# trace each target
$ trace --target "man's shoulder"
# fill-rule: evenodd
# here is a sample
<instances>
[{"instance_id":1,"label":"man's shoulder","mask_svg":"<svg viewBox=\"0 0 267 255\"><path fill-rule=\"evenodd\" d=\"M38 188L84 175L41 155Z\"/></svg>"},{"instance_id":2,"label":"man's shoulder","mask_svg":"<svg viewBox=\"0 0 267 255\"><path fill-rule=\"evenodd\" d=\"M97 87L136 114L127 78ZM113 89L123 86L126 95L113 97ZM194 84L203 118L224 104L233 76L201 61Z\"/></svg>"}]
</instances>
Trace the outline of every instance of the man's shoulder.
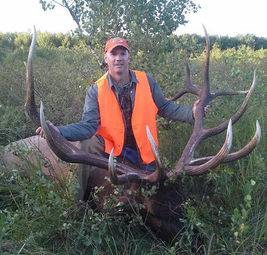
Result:
<instances>
[{"instance_id":1,"label":"man's shoulder","mask_svg":"<svg viewBox=\"0 0 267 255\"><path fill-rule=\"evenodd\" d=\"M98 88L97 83L95 83L91 85L87 90L86 94L91 97L95 97L96 96L97 98L98 92Z\"/></svg>"},{"instance_id":2,"label":"man's shoulder","mask_svg":"<svg viewBox=\"0 0 267 255\"><path fill-rule=\"evenodd\" d=\"M136 70L129 70L137 74L144 74L148 77L152 79L154 79L152 75L144 71Z\"/></svg>"},{"instance_id":3,"label":"man's shoulder","mask_svg":"<svg viewBox=\"0 0 267 255\"><path fill-rule=\"evenodd\" d=\"M132 75L134 75L135 78L139 76L145 76L150 80L154 80L152 76L146 72L144 71L137 70L133 70L131 69L130 71Z\"/></svg>"},{"instance_id":4,"label":"man's shoulder","mask_svg":"<svg viewBox=\"0 0 267 255\"><path fill-rule=\"evenodd\" d=\"M136 70L130 69L130 72L133 72L137 74L140 73L147 73L145 72L140 70Z\"/></svg>"},{"instance_id":5,"label":"man's shoulder","mask_svg":"<svg viewBox=\"0 0 267 255\"><path fill-rule=\"evenodd\" d=\"M99 83L107 78L108 72L107 72L103 75L95 82L96 84Z\"/></svg>"}]
</instances>

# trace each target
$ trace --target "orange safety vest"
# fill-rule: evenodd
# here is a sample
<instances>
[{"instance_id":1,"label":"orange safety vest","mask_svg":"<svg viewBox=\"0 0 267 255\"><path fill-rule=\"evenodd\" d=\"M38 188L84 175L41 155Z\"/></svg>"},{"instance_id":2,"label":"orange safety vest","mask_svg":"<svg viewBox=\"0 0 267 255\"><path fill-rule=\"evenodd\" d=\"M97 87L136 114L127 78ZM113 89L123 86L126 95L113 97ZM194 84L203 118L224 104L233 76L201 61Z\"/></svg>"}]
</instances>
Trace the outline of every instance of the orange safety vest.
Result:
<instances>
[{"instance_id":1,"label":"orange safety vest","mask_svg":"<svg viewBox=\"0 0 267 255\"><path fill-rule=\"evenodd\" d=\"M158 109L153 100L147 77L145 72L138 71L134 71L139 82L136 85L135 99L131 122L134 136L141 155L142 160L145 165L155 160L146 132L146 125L148 125L151 133L158 147L156 120ZM105 141L105 152L109 154L112 148L114 147L114 155L117 156L121 154L124 145L125 137L125 127L122 112L116 97L113 91L109 89L107 73L96 82L98 87L98 98L100 117L100 126L97 133L103 137Z\"/></svg>"}]
</instances>

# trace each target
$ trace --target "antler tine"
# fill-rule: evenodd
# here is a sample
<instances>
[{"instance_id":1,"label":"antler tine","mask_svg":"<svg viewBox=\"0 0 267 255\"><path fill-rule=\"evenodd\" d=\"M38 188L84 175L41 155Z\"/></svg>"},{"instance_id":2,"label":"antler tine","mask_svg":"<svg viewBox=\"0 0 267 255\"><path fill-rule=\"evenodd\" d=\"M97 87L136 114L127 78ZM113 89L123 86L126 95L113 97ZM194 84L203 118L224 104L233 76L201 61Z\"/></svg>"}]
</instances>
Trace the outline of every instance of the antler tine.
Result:
<instances>
[{"instance_id":1,"label":"antler tine","mask_svg":"<svg viewBox=\"0 0 267 255\"><path fill-rule=\"evenodd\" d=\"M33 36L31 44L30 49L26 66L26 73L27 93L26 97L25 110L26 114L33 122L37 127L41 126L40 123L40 117L36 107L34 91L34 84L33 65L33 59L35 51L36 41L36 30L34 26L33 35Z\"/></svg>"},{"instance_id":2,"label":"antler tine","mask_svg":"<svg viewBox=\"0 0 267 255\"><path fill-rule=\"evenodd\" d=\"M110 179L112 183L116 185L122 184L124 183L120 183L119 179L116 173L115 174L114 159L114 147L113 147L110 153L109 159L108 162L108 167Z\"/></svg>"},{"instance_id":3,"label":"antler tine","mask_svg":"<svg viewBox=\"0 0 267 255\"><path fill-rule=\"evenodd\" d=\"M246 96L249 97L247 100L248 101L251 95L254 90L255 86L256 86L257 78L256 70L254 70L253 80L252 85L250 89L245 91L225 91L214 93L212 95L212 99L219 96L226 95L237 95L246 94L250 93L251 94Z\"/></svg>"},{"instance_id":4,"label":"antler tine","mask_svg":"<svg viewBox=\"0 0 267 255\"><path fill-rule=\"evenodd\" d=\"M121 164L116 164L116 168L114 165L114 158L113 154L114 152L114 148L112 148L112 149L109 156L108 165L108 169L111 183L112 183L115 185L122 185L128 182L131 182L140 183L145 179L146 175L142 173L137 171L138 170L133 169L130 171L123 171L123 174L119 175L117 173L117 167L121 166L119 165Z\"/></svg>"},{"instance_id":5,"label":"antler tine","mask_svg":"<svg viewBox=\"0 0 267 255\"><path fill-rule=\"evenodd\" d=\"M236 152L232 153L228 155L227 156L223 161L223 163L226 163L234 161L242 158L249 154L259 143L261 138L261 128L259 123L257 119L256 124L256 131L253 138L252 138L248 144L241 149Z\"/></svg>"},{"instance_id":6,"label":"antler tine","mask_svg":"<svg viewBox=\"0 0 267 255\"><path fill-rule=\"evenodd\" d=\"M155 158L156 164L157 166L156 171L148 175L141 172L129 172L126 174L121 175L117 175L115 171L113 155L113 149L111 150L109 158L109 170L111 181L113 184L118 185L124 184L126 182L136 182L138 183L143 182L154 183L158 182L158 181L166 178L166 175L164 171L162 162L160 158L158 150L156 144L150 131L148 126L146 126L147 135L150 143L153 154Z\"/></svg>"},{"instance_id":7,"label":"antler tine","mask_svg":"<svg viewBox=\"0 0 267 255\"><path fill-rule=\"evenodd\" d=\"M232 121L233 124L239 120L242 117L246 110L248 103L255 88L257 82L257 78L256 69L254 72L253 81L251 86L241 106L237 112L231 117ZM209 129L205 131L205 137L210 137L218 134L225 130L227 126L228 122L229 121L225 121L225 122L216 127Z\"/></svg>"},{"instance_id":8,"label":"antler tine","mask_svg":"<svg viewBox=\"0 0 267 255\"><path fill-rule=\"evenodd\" d=\"M197 87L192 84L190 73L190 70L187 57L185 51L186 76L186 88L185 88L174 96L174 97L167 99L170 101L174 101L181 97L183 95L187 93L191 93L195 95L200 96L201 92L201 90ZM204 92L205 90L205 95L209 95L210 97L209 86L209 68L210 48L210 44L208 35L206 29L204 25L202 25L205 33L206 41L206 60L205 65L204 80L204 84L207 85L203 87ZM209 97L206 98L209 99Z\"/></svg>"},{"instance_id":9,"label":"antler tine","mask_svg":"<svg viewBox=\"0 0 267 255\"><path fill-rule=\"evenodd\" d=\"M204 83L203 87L202 92L201 94L207 98L205 99L208 99L210 95L210 91L209 76L209 71L210 53L210 43L208 34L206 29L204 25L202 25L204 30L206 41L206 58L205 62L204 79ZM209 102L205 102L206 104Z\"/></svg>"},{"instance_id":10,"label":"antler tine","mask_svg":"<svg viewBox=\"0 0 267 255\"><path fill-rule=\"evenodd\" d=\"M180 159L174 170L175 171L168 172L167 175L170 179L174 174L181 175L183 171L184 168L187 175L200 175L206 173L210 169L214 168L220 164L228 154L231 148L232 142L232 123L231 119L230 119L227 130L225 142L220 150L215 156L208 157L204 160L197 163L199 164L192 164L192 162L198 161L191 159L190 161L186 161L187 157L188 157L187 153L183 152L186 154L184 158L182 156ZM197 147L193 144L190 149L194 152L196 148L193 149L192 147Z\"/></svg>"},{"instance_id":11,"label":"antler tine","mask_svg":"<svg viewBox=\"0 0 267 255\"><path fill-rule=\"evenodd\" d=\"M166 174L165 174L162 162L160 157L159 152L153 137L151 134L150 130L147 124L146 126L146 130L149 141L153 154L154 155L157 167L156 171L148 176L148 180L150 183L154 183L157 182L162 179L166 178Z\"/></svg>"},{"instance_id":12,"label":"antler tine","mask_svg":"<svg viewBox=\"0 0 267 255\"><path fill-rule=\"evenodd\" d=\"M230 95L239 95L246 94L250 91L248 90L244 91L223 91L215 93L211 93L212 99L213 99L219 96Z\"/></svg>"},{"instance_id":13,"label":"antler tine","mask_svg":"<svg viewBox=\"0 0 267 255\"><path fill-rule=\"evenodd\" d=\"M199 96L200 94L200 89L198 87L194 86L191 80L190 69L187 56L186 55L186 50L184 56L186 67L186 87L183 89L173 97L168 99L170 101L175 101L183 95L187 93L190 93Z\"/></svg>"},{"instance_id":14,"label":"antler tine","mask_svg":"<svg viewBox=\"0 0 267 255\"><path fill-rule=\"evenodd\" d=\"M185 168L187 174L190 175L200 175L205 173L210 169L214 168L220 164L228 154L231 148L232 144L232 123L231 118L228 125L228 127L226 137L224 144L218 153L214 156L207 162L201 165L197 166L191 166L187 165L183 167Z\"/></svg>"},{"instance_id":15,"label":"antler tine","mask_svg":"<svg viewBox=\"0 0 267 255\"><path fill-rule=\"evenodd\" d=\"M242 158L246 156L259 144L261 137L261 128L258 121L257 119L256 124L256 129L255 133L253 137L248 144L241 149L235 152L228 154L221 163L228 163ZM208 156L210 157L204 157L196 159L190 161L189 165L192 166L200 165L212 159L212 156Z\"/></svg>"}]
</instances>

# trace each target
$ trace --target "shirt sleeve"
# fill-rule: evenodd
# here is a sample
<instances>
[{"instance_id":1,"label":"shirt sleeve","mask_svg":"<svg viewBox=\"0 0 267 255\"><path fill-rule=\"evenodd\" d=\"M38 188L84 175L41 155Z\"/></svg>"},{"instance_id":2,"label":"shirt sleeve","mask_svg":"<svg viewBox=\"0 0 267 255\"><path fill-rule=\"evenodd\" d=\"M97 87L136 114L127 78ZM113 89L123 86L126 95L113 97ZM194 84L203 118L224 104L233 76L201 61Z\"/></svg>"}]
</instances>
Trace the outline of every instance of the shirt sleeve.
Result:
<instances>
[{"instance_id":1,"label":"shirt sleeve","mask_svg":"<svg viewBox=\"0 0 267 255\"><path fill-rule=\"evenodd\" d=\"M87 90L86 95L82 118L83 119L79 122L75 123L64 126L60 126L58 127L61 133L67 140L72 141L79 141L90 138L96 133L99 127L100 123L99 109L98 102L98 91L96 83Z\"/></svg>"},{"instance_id":2,"label":"shirt sleeve","mask_svg":"<svg viewBox=\"0 0 267 255\"><path fill-rule=\"evenodd\" d=\"M168 100L164 97L163 93L158 85L154 79L151 75L147 74L147 76L151 90L152 96L155 103L158 108L158 115L162 117L167 118L174 121L178 121L188 123L192 125L194 124L194 121L192 108L187 107L182 105L178 105L175 103Z\"/></svg>"}]
</instances>

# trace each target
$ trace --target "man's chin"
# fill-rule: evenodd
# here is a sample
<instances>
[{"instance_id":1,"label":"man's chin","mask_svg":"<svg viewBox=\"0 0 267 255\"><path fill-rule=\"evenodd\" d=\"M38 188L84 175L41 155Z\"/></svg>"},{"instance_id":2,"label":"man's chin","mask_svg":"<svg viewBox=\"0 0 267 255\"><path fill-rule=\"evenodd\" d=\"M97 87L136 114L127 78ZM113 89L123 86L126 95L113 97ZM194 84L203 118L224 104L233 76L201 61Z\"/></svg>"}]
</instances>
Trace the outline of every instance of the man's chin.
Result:
<instances>
[{"instance_id":1,"label":"man's chin","mask_svg":"<svg viewBox=\"0 0 267 255\"><path fill-rule=\"evenodd\" d=\"M124 68L121 66L116 66L115 68L114 66L114 70L118 71L122 71Z\"/></svg>"},{"instance_id":2,"label":"man's chin","mask_svg":"<svg viewBox=\"0 0 267 255\"><path fill-rule=\"evenodd\" d=\"M123 68L114 68L114 71L117 73L122 73L126 70Z\"/></svg>"}]
</instances>

